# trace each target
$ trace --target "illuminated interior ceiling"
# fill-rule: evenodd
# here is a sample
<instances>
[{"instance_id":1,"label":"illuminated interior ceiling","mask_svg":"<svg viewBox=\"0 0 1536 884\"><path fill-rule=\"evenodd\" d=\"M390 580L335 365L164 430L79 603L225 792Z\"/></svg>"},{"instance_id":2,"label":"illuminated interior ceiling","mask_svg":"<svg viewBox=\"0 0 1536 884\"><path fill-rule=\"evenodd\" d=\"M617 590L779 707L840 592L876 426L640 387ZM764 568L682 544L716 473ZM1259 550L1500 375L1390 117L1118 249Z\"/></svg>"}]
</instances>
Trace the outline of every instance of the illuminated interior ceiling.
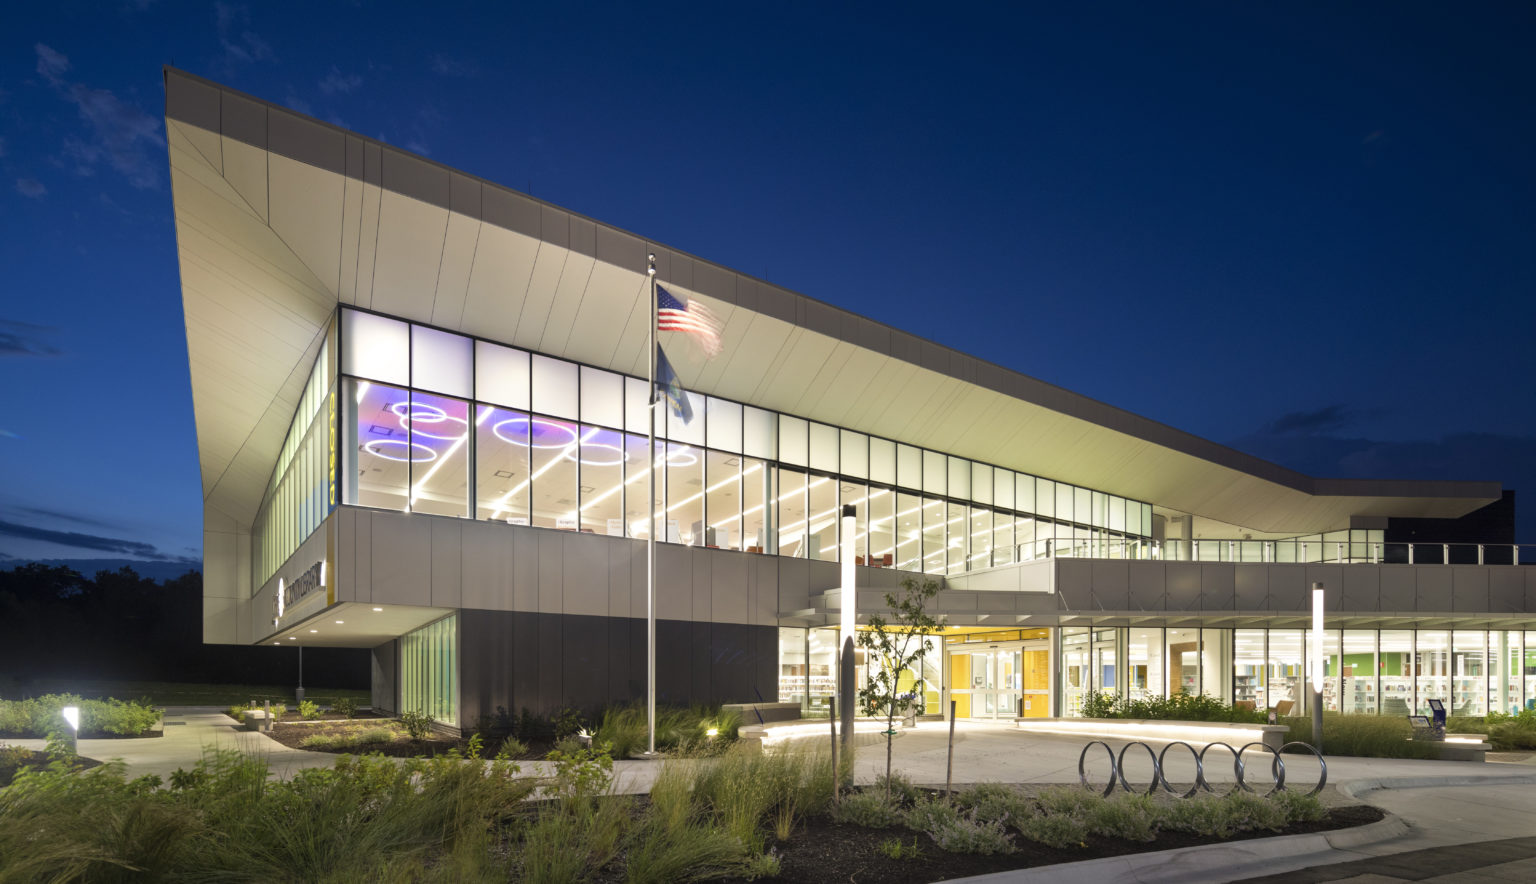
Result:
<instances>
[{"instance_id":1,"label":"illuminated interior ceiling","mask_svg":"<svg viewBox=\"0 0 1536 884\"><path fill-rule=\"evenodd\" d=\"M637 376L646 373L646 253L656 252L659 278L689 297L701 297L724 323L724 353L710 361L690 347L669 355L688 388L1124 496L1258 531L1292 535L1346 526L1351 515L1456 517L1498 499L1501 487L1491 482L1317 480L757 280L343 130L168 68L167 128L196 424L208 524L243 530L252 521L333 308L345 303Z\"/></svg>"}]
</instances>

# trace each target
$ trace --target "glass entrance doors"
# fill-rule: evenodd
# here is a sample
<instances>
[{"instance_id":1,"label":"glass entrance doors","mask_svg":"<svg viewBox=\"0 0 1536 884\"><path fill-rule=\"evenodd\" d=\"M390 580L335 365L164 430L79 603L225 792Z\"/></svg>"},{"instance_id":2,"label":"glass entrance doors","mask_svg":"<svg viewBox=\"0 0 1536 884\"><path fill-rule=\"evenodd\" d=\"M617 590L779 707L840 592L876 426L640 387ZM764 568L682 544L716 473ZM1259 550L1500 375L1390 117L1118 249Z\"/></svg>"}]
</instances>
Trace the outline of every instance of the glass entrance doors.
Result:
<instances>
[{"instance_id":1,"label":"glass entrance doors","mask_svg":"<svg viewBox=\"0 0 1536 884\"><path fill-rule=\"evenodd\" d=\"M957 648L949 653L950 692L957 718L1012 719L1020 716L1039 717L1049 716L1050 694L1049 652L1047 642L1033 642Z\"/></svg>"}]
</instances>

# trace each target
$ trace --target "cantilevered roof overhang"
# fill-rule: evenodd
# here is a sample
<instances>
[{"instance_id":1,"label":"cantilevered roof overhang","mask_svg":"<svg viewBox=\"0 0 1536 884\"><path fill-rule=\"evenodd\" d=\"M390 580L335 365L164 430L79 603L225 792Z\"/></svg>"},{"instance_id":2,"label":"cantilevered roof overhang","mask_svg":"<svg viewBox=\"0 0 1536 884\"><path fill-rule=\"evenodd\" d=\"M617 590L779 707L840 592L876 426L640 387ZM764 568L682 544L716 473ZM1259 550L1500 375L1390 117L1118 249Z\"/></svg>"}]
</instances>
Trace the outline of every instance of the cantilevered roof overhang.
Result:
<instances>
[{"instance_id":1,"label":"cantilevered roof overhang","mask_svg":"<svg viewBox=\"0 0 1536 884\"><path fill-rule=\"evenodd\" d=\"M208 528L215 532L246 530L254 516L327 322L337 304L354 305L638 376L645 375L646 254L657 254L659 279L707 302L724 321L725 352L710 361L680 347L671 355L688 388L1120 495L1261 532L1304 533L1347 526L1350 516L1456 517L1500 498L1497 482L1333 480L1309 477L937 344L174 69L165 69L167 129L195 411Z\"/></svg>"}]
</instances>

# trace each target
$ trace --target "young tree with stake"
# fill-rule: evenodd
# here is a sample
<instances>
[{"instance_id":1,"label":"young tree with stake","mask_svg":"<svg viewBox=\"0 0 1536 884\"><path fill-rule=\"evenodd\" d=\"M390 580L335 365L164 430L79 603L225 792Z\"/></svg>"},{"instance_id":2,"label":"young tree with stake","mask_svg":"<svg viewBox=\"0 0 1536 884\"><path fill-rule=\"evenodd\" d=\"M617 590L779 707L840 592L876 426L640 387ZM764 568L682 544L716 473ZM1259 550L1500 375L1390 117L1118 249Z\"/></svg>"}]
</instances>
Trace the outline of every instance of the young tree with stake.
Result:
<instances>
[{"instance_id":1,"label":"young tree with stake","mask_svg":"<svg viewBox=\"0 0 1536 884\"><path fill-rule=\"evenodd\" d=\"M900 673L909 670L920 672L921 661L932 649L931 636L942 630L942 623L926 613L926 607L940 592L940 583L932 578L918 579L909 577L902 581L900 593L886 593L885 602L891 613L891 622L876 614L868 618L868 629L858 634L857 643L859 647L873 653L878 664L859 693L861 703L870 715L887 714L887 730L886 798L890 798L890 785L895 717L916 705L919 678L915 677L910 692L903 692L900 686Z\"/></svg>"}]
</instances>

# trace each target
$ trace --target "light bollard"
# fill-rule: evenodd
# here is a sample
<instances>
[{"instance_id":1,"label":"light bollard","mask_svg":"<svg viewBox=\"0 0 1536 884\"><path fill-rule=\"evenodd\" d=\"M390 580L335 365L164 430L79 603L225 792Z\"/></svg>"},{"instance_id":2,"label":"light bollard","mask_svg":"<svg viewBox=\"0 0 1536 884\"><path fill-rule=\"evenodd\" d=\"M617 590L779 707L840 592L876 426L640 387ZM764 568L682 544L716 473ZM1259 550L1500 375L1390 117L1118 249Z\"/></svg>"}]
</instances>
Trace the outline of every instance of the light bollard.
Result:
<instances>
[{"instance_id":1,"label":"light bollard","mask_svg":"<svg viewBox=\"0 0 1536 884\"><path fill-rule=\"evenodd\" d=\"M78 756L78 734L80 718L78 706L66 706L61 708L61 716L70 727L70 749L71 757Z\"/></svg>"}]
</instances>

